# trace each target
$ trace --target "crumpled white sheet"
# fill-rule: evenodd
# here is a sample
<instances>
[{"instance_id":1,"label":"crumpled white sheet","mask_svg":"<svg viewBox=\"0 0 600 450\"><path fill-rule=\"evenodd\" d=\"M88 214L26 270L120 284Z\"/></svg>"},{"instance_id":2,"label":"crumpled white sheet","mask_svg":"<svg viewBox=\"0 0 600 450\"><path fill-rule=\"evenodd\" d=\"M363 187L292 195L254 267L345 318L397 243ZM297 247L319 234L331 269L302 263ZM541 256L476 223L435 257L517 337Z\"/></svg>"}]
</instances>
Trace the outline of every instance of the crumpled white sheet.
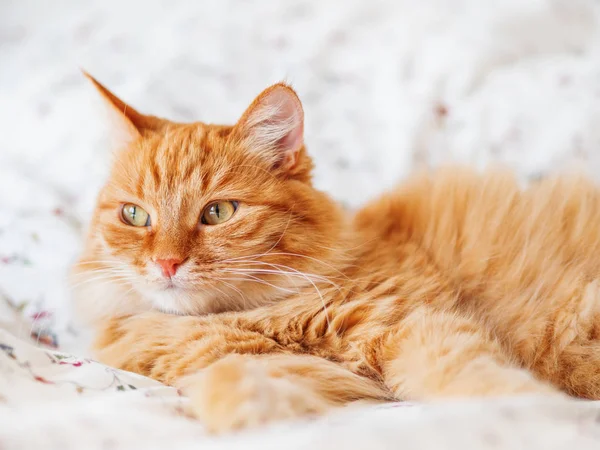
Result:
<instances>
[{"instance_id":1,"label":"crumpled white sheet","mask_svg":"<svg viewBox=\"0 0 600 450\"><path fill-rule=\"evenodd\" d=\"M98 187L104 180L110 156L102 112L96 95L77 70L82 65L139 110L181 120L234 121L253 97L267 84L284 78L293 83L303 100L306 114L306 142L316 161L316 184L347 204L357 206L416 168L455 160L480 167L494 161L509 165L525 180L538 177L558 168L580 167L600 180L600 3L596 0L509 0L486 2L479 0L290 0L285 2L220 0L188 1L52 0L0 0L0 317L1 340L32 362L31 372L17 367L6 351L0 352L0 395L9 402L0 405L0 448L120 448L186 446L217 448L299 448L310 442L316 448L521 448L597 448L597 405L528 399L499 402L467 402L442 406L351 410L337 417L219 440L205 438L200 426L171 408L186 402L170 390L134 376L128 383L139 389L78 393L71 383L61 387L32 380L32 372L49 378L64 376L81 383L98 383L112 371L90 362L85 368L51 363L45 351L59 350L87 357L87 333L72 323L65 273L77 254ZM45 346L37 351L24 341Z\"/></svg>"}]
</instances>

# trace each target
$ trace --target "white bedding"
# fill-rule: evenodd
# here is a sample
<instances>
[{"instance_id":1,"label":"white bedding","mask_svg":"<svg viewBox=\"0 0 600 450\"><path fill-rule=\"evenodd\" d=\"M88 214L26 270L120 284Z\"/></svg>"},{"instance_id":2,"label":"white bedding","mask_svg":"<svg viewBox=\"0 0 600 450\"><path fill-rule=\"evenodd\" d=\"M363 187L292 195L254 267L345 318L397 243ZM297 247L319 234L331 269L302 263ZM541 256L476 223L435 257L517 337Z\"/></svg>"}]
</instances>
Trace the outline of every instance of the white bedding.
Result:
<instances>
[{"instance_id":1,"label":"white bedding","mask_svg":"<svg viewBox=\"0 0 600 450\"><path fill-rule=\"evenodd\" d=\"M332 418L278 427L238 438L208 439L199 424L181 415L186 402L173 390L144 379L111 370L87 360L88 333L73 324L65 274L77 253L97 189L104 179L110 157L101 107L77 69L81 65L141 110L181 120L234 121L248 103L266 84L284 78L292 82L305 102L306 139L317 165L316 184L351 206L359 205L417 167L457 161L479 166L498 161L513 168L524 181L556 169L579 168L600 179L600 2L596 0L506 0L497 3L478 0L292 0L284 2L216 0L212 1L149 1L3 0L0 9L0 346L0 448L124 448L169 446L203 448L298 448L311 444L311 448L488 448L600 448L600 409L596 404L528 399L460 403L432 406L361 407ZM54 349L72 353L76 358L59 359L47 352Z\"/></svg>"},{"instance_id":2,"label":"white bedding","mask_svg":"<svg viewBox=\"0 0 600 450\"><path fill-rule=\"evenodd\" d=\"M253 432L218 438L207 436L199 423L185 416L187 401L179 395L177 390L140 376L110 368L85 358L74 357L34 347L15 338L10 333L0 332L0 448L45 448L74 449L187 448L220 449L257 448L364 449L368 448L439 449L444 448L477 449L489 448L498 449L538 448L547 450L564 448L597 449L600 444L600 402L585 402L531 398L460 402L428 406L400 403L387 405L350 407L324 418L280 425Z\"/></svg>"}]
</instances>

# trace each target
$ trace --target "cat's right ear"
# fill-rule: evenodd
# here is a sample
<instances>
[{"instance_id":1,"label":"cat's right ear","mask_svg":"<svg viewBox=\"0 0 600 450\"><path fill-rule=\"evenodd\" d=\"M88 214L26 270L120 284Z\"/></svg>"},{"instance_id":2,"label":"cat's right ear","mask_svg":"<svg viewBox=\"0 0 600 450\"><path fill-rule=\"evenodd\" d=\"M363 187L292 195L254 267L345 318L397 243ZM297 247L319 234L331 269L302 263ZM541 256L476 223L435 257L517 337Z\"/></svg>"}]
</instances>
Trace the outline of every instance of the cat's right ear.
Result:
<instances>
[{"instance_id":1,"label":"cat's right ear","mask_svg":"<svg viewBox=\"0 0 600 450\"><path fill-rule=\"evenodd\" d=\"M159 130L163 126L166 121L156 117L142 114L120 99L92 76L84 70L82 70L83 74L93 85L100 94L111 115L111 120L116 136L120 143L128 143L150 132Z\"/></svg>"},{"instance_id":2,"label":"cat's right ear","mask_svg":"<svg viewBox=\"0 0 600 450\"><path fill-rule=\"evenodd\" d=\"M288 84L278 83L263 91L246 110L236 125L234 133L250 150L260 155L270 162L275 167L290 171L297 167L300 163L302 151L304 147L303 138L304 116L301 103L296 93Z\"/></svg>"}]
</instances>

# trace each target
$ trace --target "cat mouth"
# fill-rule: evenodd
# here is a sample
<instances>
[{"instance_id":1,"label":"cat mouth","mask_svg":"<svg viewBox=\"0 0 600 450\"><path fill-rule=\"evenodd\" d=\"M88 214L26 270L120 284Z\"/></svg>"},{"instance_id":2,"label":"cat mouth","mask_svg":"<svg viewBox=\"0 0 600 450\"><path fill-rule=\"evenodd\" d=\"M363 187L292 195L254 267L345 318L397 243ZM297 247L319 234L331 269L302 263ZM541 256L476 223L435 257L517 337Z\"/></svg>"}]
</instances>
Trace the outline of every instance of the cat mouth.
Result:
<instances>
[{"instance_id":1,"label":"cat mouth","mask_svg":"<svg viewBox=\"0 0 600 450\"><path fill-rule=\"evenodd\" d=\"M186 289L182 286L170 281L162 288L163 291L172 292L181 291L185 291Z\"/></svg>"},{"instance_id":2,"label":"cat mouth","mask_svg":"<svg viewBox=\"0 0 600 450\"><path fill-rule=\"evenodd\" d=\"M160 278L158 279L148 279L144 280L144 284L140 287L142 291L149 293L155 294L166 293L170 294L183 293L192 290L190 284L178 279L174 278Z\"/></svg>"},{"instance_id":3,"label":"cat mouth","mask_svg":"<svg viewBox=\"0 0 600 450\"><path fill-rule=\"evenodd\" d=\"M169 292L183 291L187 290L186 287L176 281L172 279L170 279L160 286L159 290Z\"/></svg>"}]
</instances>

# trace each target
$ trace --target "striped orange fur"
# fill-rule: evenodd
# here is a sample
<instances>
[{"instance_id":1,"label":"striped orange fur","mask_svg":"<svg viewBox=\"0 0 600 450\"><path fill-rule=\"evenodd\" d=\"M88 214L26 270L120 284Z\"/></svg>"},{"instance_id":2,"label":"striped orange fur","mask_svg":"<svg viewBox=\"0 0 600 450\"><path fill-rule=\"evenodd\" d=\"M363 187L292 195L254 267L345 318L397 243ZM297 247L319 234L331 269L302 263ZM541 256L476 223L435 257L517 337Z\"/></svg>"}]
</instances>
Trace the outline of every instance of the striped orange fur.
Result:
<instances>
[{"instance_id":1,"label":"striped orange fur","mask_svg":"<svg viewBox=\"0 0 600 450\"><path fill-rule=\"evenodd\" d=\"M98 85L129 135L99 200L84 254L74 270L76 301L97 329L96 351L101 361L182 387L192 400L194 412L216 433L301 415L319 413L355 400L434 400L457 397L566 393L578 397L600 399L600 191L588 180L574 176L552 178L523 189L511 175L501 171L481 173L455 167L417 175L350 216L310 184L312 164L302 142L302 108L294 91L281 83L262 92L234 127L175 123L139 114ZM156 255L186 258L185 281L164 299L159 283L148 278L148 262ZM204 204L218 198L239 200L240 208L230 221L209 229L197 222ZM117 210L122 202L141 202L156 222L144 229L129 228L119 221Z\"/></svg>"}]
</instances>

